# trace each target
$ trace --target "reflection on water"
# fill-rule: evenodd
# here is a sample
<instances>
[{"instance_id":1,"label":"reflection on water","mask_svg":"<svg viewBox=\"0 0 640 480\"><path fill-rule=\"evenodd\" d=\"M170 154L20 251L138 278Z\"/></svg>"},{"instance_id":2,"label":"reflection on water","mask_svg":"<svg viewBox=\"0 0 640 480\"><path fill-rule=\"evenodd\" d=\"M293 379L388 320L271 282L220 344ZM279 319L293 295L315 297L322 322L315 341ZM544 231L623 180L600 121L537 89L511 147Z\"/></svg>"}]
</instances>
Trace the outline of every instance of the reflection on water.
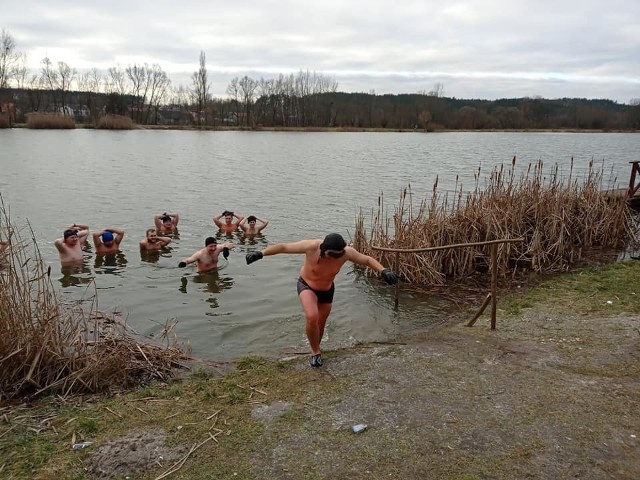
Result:
<instances>
[{"instance_id":1,"label":"reflection on water","mask_svg":"<svg viewBox=\"0 0 640 480\"><path fill-rule=\"evenodd\" d=\"M94 266L96 274L118 274L122 272L127 263L125 255L121 251L116 253L102 254L96 254Z\"/></svg>"},{"instance_id":2,"label":"reflection on water","mask_svg":"<svg viewBox=\"0 0 640 480\"><path fill-rule=\"evenodd\" d=\"M192 283L198 285L200 291L207 293L214 294L209 296L205 301L210 304L210 308L218 308L219 306L217 295L231 288L234 283L233 278L227 275L220 275L220 269L209 272L195 274L192 278ZM187 277L183 276L180 280L180 284L179 291L185 294L189 293L189 282Z\"/></svg>"},{"instance_id":3,"label":"reflection on water","mask_svg":"<svg viewBox=\"0 0 640 480\"><path fill-rule=\"evenodd\" d=\"M157 263L161 257L170 257L170 253L172 252L172 248L167 246L159 250L149 250L141 249L140 251L141 261L149 263Z\"/></svg>"},{"instance_id":4,"label":"reflection on water","mask_svg":"<svg viewBox=\"0 0 640 480\"><path fill-rule=\"evenodd\" d=\"M92 271L88 263L88 259L86 257L82 263L62 265L61 270L62 276L59 280L63 287L78 286L90 284L93 279Z\"/></svg>"},{"instance_id":5,"label":"reflection on water","mask_svg":"<svg viewBox=\"0 0 640 480\"><path fill-rule=\"evenodd\" d=\"M264 235L261 233L254 234L250 234L240 233L237 237L238 242L243 245L256 246L260 246L264 247L268 246L268 242Z\"/></svg>"}]
</instances>

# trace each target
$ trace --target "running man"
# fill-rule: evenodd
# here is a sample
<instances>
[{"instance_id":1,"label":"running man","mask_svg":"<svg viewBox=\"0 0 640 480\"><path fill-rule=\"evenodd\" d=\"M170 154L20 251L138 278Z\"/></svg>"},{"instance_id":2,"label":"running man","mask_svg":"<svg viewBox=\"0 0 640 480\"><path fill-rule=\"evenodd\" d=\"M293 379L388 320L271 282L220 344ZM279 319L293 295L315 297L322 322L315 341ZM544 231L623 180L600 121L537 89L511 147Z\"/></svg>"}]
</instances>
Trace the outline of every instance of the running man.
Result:
<instances>
[{"instance_id":1,"label":"running man","mask_svg":"<svg viewBox=\"0 0 640 480\"><path fill-rule=\"evenodd\" d=\"M177 233L177 228L179 220L179 215L176 213L171 213L169 214L165 213L154 215L154 223L159 234L164 233Z\"/></svg>"},{"instance_id":2,"label":"running man","mask_svg":"<svg viewBox=\"0 0 640 480\"><path fill-rule=\"evenodd\" d=\"M269 224L268 220L258 217L251 215L242 220L239 225L239 226L246 235L254 235L259 233ZM258 227L256 221L262 222Z\"/></svg>"},{"instance_id":3,"label":"running man","mask_svg":"<svg viewBox=\"0 0 640 480\"><path fill-rule=\"evenodd\" d=\"M229 255L229 251L233 246L232 242L227 242L221 245L218 245L216 239L213 237L208 237L205 241L205 247L199 250L189 257L178 263L179 268L183 268L190 264L196 262L197 266L197 271L200 273L208 272L217 268L220 253L222 253L225 259L227 259Z\"/></svg>"},{"instance_id":4,"label":"running man","mask_svg":"<svg viewBox=\"0 0 640 480\"><path fill-rule=\"evenodd\" d=\"M318 239L303 240L291 243L280 243L271 245L260 251L252 252L246 255L246 263L250 264L267 256L279 254L305 254L305 259L300 271L300 276L297 282L297 289L300 301L306 317L306 333L312 352L309 362L312 367L319 367L323 365L320 346L326 322L331 311L334 293L334 279L346 261L368 267L380 273L383 279L389 284L394 284L398 282L398 276L371 257L360 253L352 247L348 246L340 234L333 233L326 236L324 240Z\"/></svg>"},{"instance_id":5,"label":"running man","mask_svg":"<svg viewBox=\"0 0 640 480\"><path fill-rule=\"evenodd\" d=\"M54 245L58 249L61 264L65 265L77 263L81 263L83 260L83 252L81 247L89 234L89 228L87 225L77 224L73 224L63 231L63 238L59 238L54 241Z\"/></svg>"},{"instance_id":6,"label":"running man","mask_svg":"<svg viewBox=\"0 0 640 480\"><path fill-rule=\"evenodd\" d=\"M146 238L140 241L139 245L141 250L152 251L156 251L160 250L168 245L172 240L168 237L158 236L155 228L151 228L146 230Z\"/></svg>"},{"instance_id":7,"label":"running man","mask_svg":"<svg viewBox=\"0 0 640 480\"><path fill-rule=\"evenodd\" d=\"M221 231L225 233L231 233L237 230L244 217L240 215L234 214L234 212L228 211L224 211L223 213L212 219L217 227L218 226ZM220 220L224 216L224 223ZM237 218L235 222L233 222L233 217Z\"/></svg>"},{"instance_id":8,"label":"running man","mask_svg":"<svg viewBox=\"0 0 640 480\"><path fill-rule=\"evenodd\" d=\"M97 254L104 254L117 253L121 250L119 246L125 234L124 230L116 227L108 227L98 232L94 232L92 235Z\"/></svg>"}]
</instances>

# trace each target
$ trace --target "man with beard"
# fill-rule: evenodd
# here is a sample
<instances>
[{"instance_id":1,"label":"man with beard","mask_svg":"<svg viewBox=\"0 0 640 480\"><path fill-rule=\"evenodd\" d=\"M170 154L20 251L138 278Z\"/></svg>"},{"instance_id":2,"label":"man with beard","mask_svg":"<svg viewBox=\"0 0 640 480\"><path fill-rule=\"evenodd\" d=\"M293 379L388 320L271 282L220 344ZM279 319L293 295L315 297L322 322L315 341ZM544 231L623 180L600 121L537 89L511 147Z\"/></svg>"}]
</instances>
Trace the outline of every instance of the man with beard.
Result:
<instances>
[{"instance_id":1,"label":"man with beard","mask_svg":"<svg viewBox=\"0 0 640 480\"><path fill-rule=\"evenodd\" d=\"M148 251L156 251L160 250L166 246L171 242L171 238L167 237L162 237L158 236L155 228L151 228L146 231L146 238L140 241L140 249Z\"/></svg>"},{"instance_id":2,"label":"man with beard","mask_svg":"<svg viewBox=\"0 0 640 480\"><path fill-rule=\"evenodd\" d=\"M81 247L89 234L89 228L87 225L73 224L66 229L63 233L63 238L58 238L53 242L59 253L61 264L65 265L66 264L81 263L83 260L83 253Z\"/></svg>"}]
</instances>

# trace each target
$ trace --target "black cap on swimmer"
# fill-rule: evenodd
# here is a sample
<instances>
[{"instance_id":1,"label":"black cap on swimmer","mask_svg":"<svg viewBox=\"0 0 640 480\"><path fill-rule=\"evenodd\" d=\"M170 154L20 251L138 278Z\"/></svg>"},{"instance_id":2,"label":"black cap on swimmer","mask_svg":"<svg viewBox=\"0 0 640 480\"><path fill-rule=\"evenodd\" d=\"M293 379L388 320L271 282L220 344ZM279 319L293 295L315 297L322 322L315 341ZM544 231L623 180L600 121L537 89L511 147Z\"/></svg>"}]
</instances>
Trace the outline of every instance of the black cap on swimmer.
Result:
<instances>
[{"instance_id":1,"label":"black cap on swimmer","mask_svg":"<svg viewBox=\"0 0 640 480\"><path fill-rule=\"evenodd\" d=\"M333 233L326 236L324 240L320 246L320 256L324 258L325 252L329 251L340 252L344 250L346 246L346 243L344 239L339 233Z\"/></svg>"},{"instance_id":2,"label":"black cap on swimmer","mask_svg":"<svg viewBox=\"0 0 640 480\"><path fill-rule=\"evenodd\" d=\"M78 231L74 229L68 229L64 231L63 235L65 240L69 237L72 236L77 235Z\"/></svg>"},{"instance_id":3,"label":"black cap on swimmer","mask_svg":"<svg viewBox=\"0 0 640 480\"><path fill-rule=\"evenodd\" d=\"M207 237L205 241L205 246L209 246L211 244L217 244L217 240L213 237Z\"/></svg>"}]
</instances>

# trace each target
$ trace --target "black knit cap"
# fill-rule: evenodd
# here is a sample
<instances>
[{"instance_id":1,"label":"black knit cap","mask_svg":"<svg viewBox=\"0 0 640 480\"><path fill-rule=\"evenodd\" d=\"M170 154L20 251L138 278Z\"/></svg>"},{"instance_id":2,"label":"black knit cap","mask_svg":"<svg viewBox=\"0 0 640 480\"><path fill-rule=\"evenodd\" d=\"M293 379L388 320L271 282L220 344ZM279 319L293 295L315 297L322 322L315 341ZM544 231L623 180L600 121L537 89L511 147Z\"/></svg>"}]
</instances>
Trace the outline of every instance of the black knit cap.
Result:
<instances>
[{"instance_id":1,"label":"black knit cap","mask_svg":"<svg viewBox=\"0 0 640 480\"><path fill-rule=\"evenodd\" d=\"M340 234L336 233L332 233L327 235L324 240L320 246L321 256L324 257L325 252L328 250L338 251L342 251L346 247L346 243L344 239Z\"/></svg>"}]
</instances>

